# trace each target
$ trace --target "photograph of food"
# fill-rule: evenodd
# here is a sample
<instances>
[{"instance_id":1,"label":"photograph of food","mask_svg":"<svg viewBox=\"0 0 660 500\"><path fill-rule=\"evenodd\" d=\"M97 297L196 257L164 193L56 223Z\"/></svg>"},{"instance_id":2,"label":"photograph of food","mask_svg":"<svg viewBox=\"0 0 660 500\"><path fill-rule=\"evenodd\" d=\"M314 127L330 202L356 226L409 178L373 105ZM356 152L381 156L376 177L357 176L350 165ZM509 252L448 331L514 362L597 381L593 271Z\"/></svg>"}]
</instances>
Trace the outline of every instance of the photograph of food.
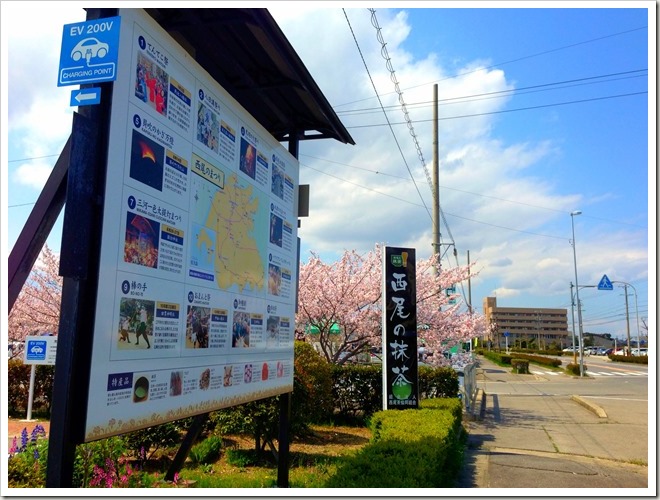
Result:
<instances>
[{"instance_id":1,"label":"photograph of food","mask_svg":"<svg viewBox=\"0 0 660 500\"><path fill-rule=\"evenodd\" d=\"M206 390L209 388L210 382L210 370L211 369L207 368L202 373L200 377L199 384L200 389L202 390Z\"/></svg>"},{"instance_id":2,"label":"photograph of food","mask_svg":"<svg viewBox=\"0 0 660 500\"><path fill-rule=\"evenodd\" d=\"M251 364L246 364L244 368L244 382L247 383L251 383L252 381L253 365Z\"/></svg>"},{"instance_id":3,"label":"photograph of food","mask_svg":"<svg viewBox=\"0 0 660 500\"><path fill-rule=\"evenodd\" d=\"M180 371L171 372L170 385L170 396L177 396L182 394L182 375Z\"/></svg>"},{"instance_id":4,"label":"photograph of food","mask_svg":"<svg viewBox=\"0 0 660 500\"><path fill-rule=\"evenodd\" d=\"M284 366L282 362L278 361L276 371L277 369L277 377L279 378L283 377L284 373Z\"/></svg>"},{"instance_id":5,"label":"photograph of food","mask_svg":"<svg viewBox=\"0 0 660 500\"><path fill-rule=\"evenodd\" d=\"M262 380L267 380L269 375L269 370L268 365L267 363L263 363L262 370Z\"/></svg>"},{"instance_id":6,"label":"photograph of food","mask_svg":"<svg viewBox=\"0 0 660 500\"><path fill-rule=\"evenodd\" d=\"M143 376L138 378L134 386L133 397L133 402L142 402L148 400L149 390L149 380Z\"/></svg>"}]
</instances>

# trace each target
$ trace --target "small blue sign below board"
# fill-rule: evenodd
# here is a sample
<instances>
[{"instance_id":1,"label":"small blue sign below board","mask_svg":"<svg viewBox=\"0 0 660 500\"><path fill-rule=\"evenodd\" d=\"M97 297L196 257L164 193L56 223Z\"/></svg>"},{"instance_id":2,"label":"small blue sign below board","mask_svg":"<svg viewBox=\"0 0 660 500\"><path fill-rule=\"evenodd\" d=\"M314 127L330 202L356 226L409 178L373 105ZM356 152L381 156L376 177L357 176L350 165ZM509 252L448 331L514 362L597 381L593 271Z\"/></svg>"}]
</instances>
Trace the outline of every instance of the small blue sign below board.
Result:
<instances>
[{"instance_id":1,"label":"small blue sign below board","mask_svg":"<svg viewBox=\"0 0 660 500\"><path fill-rule=\"evenodd\" d=\"M64 25L58 77L58 86L114 81L117 76L117 65L119 48L120 16Z\"/></svg>"},{"instance_id":2,"label":"small blue sign below board","mask_svg":"<svg viewBox=\"0 0 660 500\"><path fill-rule=\"evenodd\" d=\"M77 89L72 91L71 96L70 105L75 106L94 105L100 103L101 93L101 88L96 87L92 88Z\"/></svg>"}]
</instances>

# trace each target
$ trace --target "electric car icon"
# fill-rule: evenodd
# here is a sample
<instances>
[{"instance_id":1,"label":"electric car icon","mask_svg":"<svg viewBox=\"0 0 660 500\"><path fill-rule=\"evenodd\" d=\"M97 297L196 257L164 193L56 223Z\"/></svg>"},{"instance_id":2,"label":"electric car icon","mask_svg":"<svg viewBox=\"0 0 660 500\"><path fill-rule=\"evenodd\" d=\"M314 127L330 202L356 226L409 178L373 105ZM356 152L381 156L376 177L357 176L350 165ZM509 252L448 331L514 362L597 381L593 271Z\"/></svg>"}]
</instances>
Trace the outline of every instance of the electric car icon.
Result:
<instances>
[{"instance_id":1,"label":"electric car icon","mask_svg":"<svg viewBox=\"0 0 660 500\"><path fill-rule=\"evenodd\" d=\"M109 46L107 43L102 42L95 38L85 38L76 44L76 45L71 52L71 58L76 62L84 58L89 62L90 59L95 57L102 58L106 56L108 52Z\"/></svg>"}]
</instances>

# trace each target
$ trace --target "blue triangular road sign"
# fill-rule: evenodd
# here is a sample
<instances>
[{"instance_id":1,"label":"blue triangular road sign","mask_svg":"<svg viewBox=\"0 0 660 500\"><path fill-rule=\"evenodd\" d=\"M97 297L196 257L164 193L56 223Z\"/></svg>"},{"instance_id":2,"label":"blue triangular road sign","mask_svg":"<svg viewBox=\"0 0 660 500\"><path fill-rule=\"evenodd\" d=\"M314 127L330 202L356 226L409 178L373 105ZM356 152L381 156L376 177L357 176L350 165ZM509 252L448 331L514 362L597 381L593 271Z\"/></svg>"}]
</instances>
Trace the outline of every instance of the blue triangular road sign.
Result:
<instances>
[{"instance_id":1,"label":"blue triangular road sign","mask_svg":"<svg viewBox=\"0 0 660 500\"><path fill-rule=\"evenodd\" d=\"M613 286L612 283L607 276L608 275L603 275L603 276L598 285L598 290L613 290Z\"/></svg>"}]
</instances>

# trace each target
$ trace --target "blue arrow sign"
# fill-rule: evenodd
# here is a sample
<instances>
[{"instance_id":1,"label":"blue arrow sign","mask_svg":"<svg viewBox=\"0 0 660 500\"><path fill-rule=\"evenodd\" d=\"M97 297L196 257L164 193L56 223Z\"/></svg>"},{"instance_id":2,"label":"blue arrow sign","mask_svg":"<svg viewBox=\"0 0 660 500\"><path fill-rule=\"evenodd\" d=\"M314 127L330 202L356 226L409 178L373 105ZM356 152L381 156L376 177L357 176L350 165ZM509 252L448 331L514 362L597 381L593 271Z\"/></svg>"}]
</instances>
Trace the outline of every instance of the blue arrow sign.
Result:
<instances>
[{"instance_id":1,"label":"blue arrow sign","mask_svg":"<svg viewBox=\"0 0 660 500\"><path fill-rule=\"evenodd\" d=\"M100 103L101 93L101 88L86 88L84 89L79 89L71 91L71 96L70 105L73 106L94 105Z\"/></svg>"},{"instance_id":2,"label":"blue arrow sign","mask_svg":"<svg viewBox=\"0 0 660 500\"><path fill-rule=\"evenodd\" d=\"M603 275L603 276L598 285L598 290L613 290L613 286L612 283L607 276L608 275Z\"/></svg>"},{"instance_id":3,"label":"blue arrow sign","mask_svg":"<svg viewBox=\"0 0 660 500\"><path fill-rule=\"evenodd\" d=\"M92 83L112 81L116 80L118 54L119 50L120 16L64 25L58 75L58 86L65 86L86 83Z\"/></svg>"},{"instance_id":4,"label":"blue arrow sign","mask_svg":"<svg viewBox=\"0 0 660 500\"><path fill-rule=\"evenodd\" d=\"M510 332L508 331L506 331L502 334L506 337L510 336Z\"/></svg>"}]
</instances>

